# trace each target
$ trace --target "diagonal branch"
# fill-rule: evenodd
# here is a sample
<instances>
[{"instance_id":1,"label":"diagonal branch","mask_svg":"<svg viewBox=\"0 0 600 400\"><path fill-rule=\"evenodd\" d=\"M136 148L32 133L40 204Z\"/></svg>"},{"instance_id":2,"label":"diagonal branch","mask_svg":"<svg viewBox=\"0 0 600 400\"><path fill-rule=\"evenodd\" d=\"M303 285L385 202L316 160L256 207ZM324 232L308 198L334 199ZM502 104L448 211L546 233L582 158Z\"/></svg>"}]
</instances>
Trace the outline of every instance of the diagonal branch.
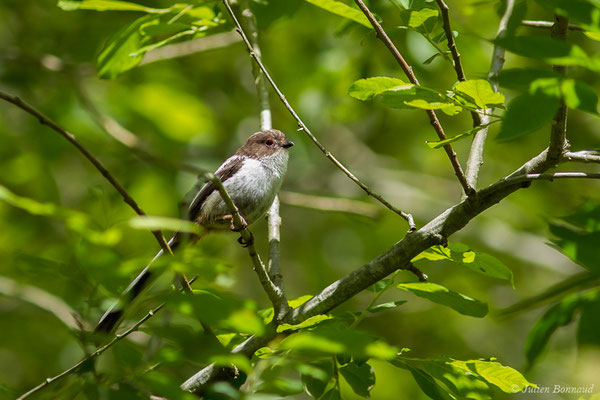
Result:
<instances>
[{"instance_id":1,"label":"diagonal branch","mask_svg":"<svg viewBox=\"0 0 600 400\"><path fill-rule=\"evenodd\" d=\"M484 149L490 122L490 112L485 111L480 114L480 124L484 127L474 134L469 155L467 162L466 171L467 180L472 187L476 188L480 169L483 164L483 157ZM494 91L498 92L498 85L495 79L503 68L505 57L504 59L505 50L501 47L495 44L493 49L492 60L488 74L488 80L491 84ZM506 3L505 11L500 21L496 38L504 38L507 34L508 24L514 9L515 0L507 0Z\"/></svg>"},{"instance_id":2,"label":"diagonal branch","mask_svg":"<svg viewBox=\"0 0 600 400\"><path fill-rule=\"evenodd\" d=\"M27 398L31 395L43 389L50 384L67 376L76 371L91 360L99 356L115 344L137 330L140 326L163 308L166 304L164 302L150 311L141 319L125 331L123 333L115 335L112 340L103 346L98 348L93 352L68 369L53 377L45 379L42 383L17 398L17 400L23 400Z\"/></svg>"},{"instance_id":3,"label":"diagonal branch","mask_svg":"<svg viewBox=\"0 0 600 400\"><path fill-rule=\"evenodd\" d=\"M311 132L291 106L266 69L259 56L254 52L253 47L233 11L229 0L222 0L236 26L237 31L246 45L250 55L255 61L275 91L286 108L297 122L300 130L304 131L307 135L325 156L339 169L370 196L374 198L389 209L399 215L407 221L410 227L409 232L413 232L416 228L412 216L395 207L381 196L366 185L349 170L329 151L325 148Z\"/></svg>"},{"instance_id":4,"label":"diagonal branch","mask_svg":"<svg viewBox=\"0 0 600 400\"><path fill-rule=\"evenodd\" d=\"M410 65L405 60L402 55L385 32L380 24L372 13L362 0L355 0L355 2L368 19L376 32L379 39L386 45L409 79L412 84L419 85L419 81L414 74ZM457 155L450 144L445 144L444 148L449 158L456 175L466 195L469 196L475 193L474 189L468 182L458 160ZM434 110L426 110L428 116L431 124L436 132L440 140L446 140L447 138Z\"/></svg>"},{"instance_id":5,"label":"diagonal branch","mask_svg":"<svg viewBox=\"0 0 600 400\"><path fill-rule=\"evenodd\" d=\"M146 216L144 212L115 177L110 173L98 159L94 156L76 139L74 135L62 128L31 106L24 102L18 97L8 94L0 90L0 98L18 107L37 118L41 124L47 126L61 135L68 141L76 147L78 151L82 153L104 177L121 195L125 203L129 205L139 216ZM173 254L160 230L151 230L163 251L168 254Z\"/></svg>"}]
</instances>

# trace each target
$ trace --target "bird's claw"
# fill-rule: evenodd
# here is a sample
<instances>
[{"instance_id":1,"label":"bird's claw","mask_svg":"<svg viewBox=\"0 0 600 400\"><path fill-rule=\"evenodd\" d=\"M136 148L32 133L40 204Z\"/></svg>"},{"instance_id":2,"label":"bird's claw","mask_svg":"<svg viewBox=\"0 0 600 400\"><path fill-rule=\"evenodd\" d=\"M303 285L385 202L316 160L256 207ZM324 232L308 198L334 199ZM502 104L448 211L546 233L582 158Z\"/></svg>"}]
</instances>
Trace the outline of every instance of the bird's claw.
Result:
<instances>
[{"instance_id":1,"label":"bird's claw","mask_svg":"<svg viewBox=\"0 0 600 400\"><path fill-rule=\"evenodd\" d=\"M249 239L249 240L246 241L241 235L237 240L240 245L241 243L242 247L247 247L253 244L254 243L254 239L251 235Z\"/></svg>"},{"instance_id":2,"label":"bird's claw","mask_svg":"<svg viewBox=\"0 0 600 400\"><path fill-rule=\"evenodd\" d=\"M232 216L231 215L227 215L223 218L231 220L230 230L234 231L235 232L240 232L245 229L246 229L248 225L243 216L240 215L241 221L241 225L240 227L236 227Z\"/></svg>"}]
</instances>

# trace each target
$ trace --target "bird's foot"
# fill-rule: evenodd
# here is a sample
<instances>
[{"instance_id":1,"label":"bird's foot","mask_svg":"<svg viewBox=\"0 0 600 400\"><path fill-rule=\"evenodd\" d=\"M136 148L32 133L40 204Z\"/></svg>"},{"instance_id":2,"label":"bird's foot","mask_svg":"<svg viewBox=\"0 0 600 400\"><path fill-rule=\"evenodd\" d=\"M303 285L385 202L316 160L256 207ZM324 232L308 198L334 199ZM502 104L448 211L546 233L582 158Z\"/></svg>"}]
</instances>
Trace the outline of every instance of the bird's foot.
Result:
<instances>
[{"instance_id":1,"label":"bird's foot","mask_svg":"<svg viewBox=\"0 0 600 400\"><path fill-rule=\"evenodd\" d=\"M240 227L236 227L233 219L233 215L228 214L223 217L224 220L229 220L231 221L230 230L234 231L235 232L240 232L245 229L246 229L248 225L246 221L243 216L240 215L241 221L241 225Z\"/></svg>"},{"instance_id":2,"label":"bird's foot","mask_svg":"<svg viewBox=\"0 0 600 400\"><path fill-rule=\"evenodd\" d=\"M241 243L242 247L247 247L253 244L254 243L254 239L253 236L250 236L249 240L245 240L241 235L237 240L240 245Z\"/></svg>"}]
</instances>

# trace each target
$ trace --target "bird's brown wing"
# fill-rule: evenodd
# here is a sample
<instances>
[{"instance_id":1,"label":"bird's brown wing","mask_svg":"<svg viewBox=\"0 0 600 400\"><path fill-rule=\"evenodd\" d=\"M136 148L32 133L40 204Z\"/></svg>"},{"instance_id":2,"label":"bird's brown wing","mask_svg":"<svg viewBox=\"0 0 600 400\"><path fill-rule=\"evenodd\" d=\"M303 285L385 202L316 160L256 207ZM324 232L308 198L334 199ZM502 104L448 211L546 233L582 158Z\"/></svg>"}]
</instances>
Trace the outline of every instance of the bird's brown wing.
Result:
<instances>
[{"instance_id":1,"label":"bird's brown wing","mask_svg":"<svg viewBox=\"0 0 600 400\"><path fill-rule=\"evenodd\" d=\"M204 202L217 188L211 180L202 187L190 205L188 212L189 219L193 221L197 218ZM244 160L240 157L233 157L221 166L215 173L215 174L223 183L233 176L238 171L241 169Z\"/></svg>"}]
</instances>

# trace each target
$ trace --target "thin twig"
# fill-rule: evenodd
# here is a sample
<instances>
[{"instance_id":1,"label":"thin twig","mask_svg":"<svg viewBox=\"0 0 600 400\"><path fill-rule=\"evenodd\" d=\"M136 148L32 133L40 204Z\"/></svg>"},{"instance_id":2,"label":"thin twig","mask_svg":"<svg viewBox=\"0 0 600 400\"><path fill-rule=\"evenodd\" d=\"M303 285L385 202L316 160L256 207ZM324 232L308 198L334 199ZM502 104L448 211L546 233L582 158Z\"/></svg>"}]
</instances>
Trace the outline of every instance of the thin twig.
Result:
<instances>
[{"instance_id":1,"label":"thin twig","mask_svg":"<svg viewBox=\"0 0 600 400\"><path fill-rule=\"evenodd\" d=\"M490 115L491 111L486 110L480 114L480 122L483 128L474 134L466 167L466 175L469 185L476 189L480 169L483 164L483 155L490 122ZM504 55L505 51L501 46L494 45L491 63L487 78L496 93L498 90L498 84L496 78L502 69L505 61ZM500 21L496 37L499 39L505 37L507 33L508 24L514 9L515 0L507 0L504 13Z\"/></svg>"},{"instance_id":2,"label":"thin twig","mask_svg":"<svg viewBox=\"0 0 600 400\"><path fill-rule=\"evenodd\" d=\"M508 186L520 183L533 181L536 180L547 180L552 181L555 179L600 179L600 173L576 172L558 172L554 173L528 174L514 176L510 177L503 180L500 186Z\"/></svg>"},{"instance_id":3,"label":"thin twig","mask_svg":"<svg viewBox=\"0 0 600 400\"><path fill-rule=\"evenodd\" d=\"M273 304L274 310L275 320L278 321L288 312L289 308L285 294L280 266L280 234L281 218L279 212L279 198L276 196L267 214L268 234L269 247L268 268L267 272L270 279L274 286L278 288L277 294L281 295L277 302ZM269 98L269 89L263 73L256 63L251 63L257 91L260 111L259 116L261 130L267 130L272 129L272 116ZM258 30L254 16L247 0L243 0L239 3L241 10L241 22L248 33L250 38L253 51L257 58L261 60L261 52L258 37Z\"/></svg>"},{"instance_id":4,"label":"thin twig","mask_svg":"<svg viewBox=\"0 0 600 400\"><path fill-rule=\"evenodd\" d=\"M6 101L11 103L37 118L41 124L47 126L61 135L78 149L94 166L122 196L125 203L129 205L139 216L146 216L144 212L118 181L103 165L98 159L94 156L76 139L74 135L62 128L31 106L24 102L18 97L8 94L0 90L0 97ZM152 233L165 253L172 254L172 252L160 230L151 230Z\"/></svg>"},{"instance_id":5,"label":"thin twig","mask_svg":"<svg viewBox=\"0 0 600 400\"><path fill-rule=\"evenodd\" d=\"M138 66L146 65L154 62L182 57L198 53L221 48L229 46L240 41L239 36L232 32L225 32L183 42L168 45L150 51L144 54L144 57Z\"/></svg>"},{"instance_id":6,"label":"thin twig","mask_svg":"<svg viewBox=\"0 0 600 400\"><path fill-rule=\"evenodd\" d=\"M376 218L380 216L379 209L371 204L361 201L343 198L338 198L312 195L286 191L279 194L282 202L289 205L323 211L350 213L363 216L370 218Z\"/></svg>"},{"instance_id":7,"label":"thin twig","mask_svg":"<svg viewBox=\"0 0 600 400\"><path fill-rule=\"evenodd\" d=\"M40 384L19 397L17 400L22 400L41 390L50 384L70 374L92 359L99 356L117 342L128 336L128 335L137 330L140 326L164 307L166 303L163 303L150 311L141 319L124 332L120 334L115 335L112 340L103 346L97 349L79 362L70 368L53 377L47 379Z\"/></svg>"},{"instance_id":8,"label":"thin twig","mask_svg":"<svg viewBox=\"0 0 600 400\"><path fill-rule=\"evenodd\" d=\"M559 108L553 122L550 136L549 151L549 158L558 163L559 160L562 153L567 150L568 144L566 137L567 115L568 109L566 104L564 98L561 98ZM563 41L567 41L568 31L568 18L557 15L555 15L555 23L551 30L551 36L556 39ZM562 75L567 75L567 66L553 65L553 70Z\"/></svg>"},{"instance_id":9,"label":"thin twig","mask_svg":"<svg viewBox=\"0 0 600 400\"><path fill-rule=\"evenodd\" d=\"M414 74L410 65L405 60L402 55L393 43L380 24L372 13L362 0L354 0L358 6L368 19L377 33L377 37L381 40L390 51L409 79L412 84L419 85L419 81ZM469 196L476 192L468 183L458 159L457 155L450 144L445 144L444 148L449 158L456 175L466 195ZM428 116L431 124L436 132L440 140L446 140L447 138L434 110L426 110Z\"/></svg>"},{"instance_id":10,"label":"thin twig","mask_svg":"<svg viewBox=\"0 0 600 400\"><path fill-rule=\"evenodd\" d=\"M300 130L304 131L307 135L325 156L338 168L343 172L356 184L370 196L377 200L389 209L399 215L407 221L410 227L409 232L413 232L416 228L414 221L411 215L402 211L394 206L386 200L379 194L375 192L366 185L333 156L331 152L325 148L311 132L298 115L289 103L268 72L260 59L253 50L252 46L247 37L232 9L229 0L222 0L232 18L236 26L237 31L246 45L251 57L253 58L275 91L286 108L297 122Z\"/></svg>"},{"instance_id":11,"label":"thin twig","mask_svg":"<svg viewBox=\"0 0 600 400\"><path fill-rule=\"evenodd\" d=\"M554 22L544 21L522 20L521 23L522 25L526 26L539 28L550 29L554 26ZM584 31L585 29L579 26L571 24L569 24L568 27L569 30L580 31Z\"/></svg>"},{"instance_id":12,"label":"thin twig","mask_svg":"<svg viewBox=\"0 0 600 400\"><path fill-rule=\"evenodd\" d=\"M595 151L586 150L582 151L572 152L567 151L562 154L560 162L571 162L594 163L600 163L600 151Z\"/></svg>"},{"instance_id":13,"label":"thin twig","mask_svg":"<svg viewBox=\"0 0 600 400\"><path fill-rule=\"evenodd\" d=\"M457 77L459 81L465 81L466 77L464 71L460 58L459 52L455 42L450 23L449 14L449 8L446 3L442 0L436 0L436 2L441 11L443 27L445 34L448 46L452 56L453 62L453 66L456 72Z\"/></svg>"}]
</instances>

